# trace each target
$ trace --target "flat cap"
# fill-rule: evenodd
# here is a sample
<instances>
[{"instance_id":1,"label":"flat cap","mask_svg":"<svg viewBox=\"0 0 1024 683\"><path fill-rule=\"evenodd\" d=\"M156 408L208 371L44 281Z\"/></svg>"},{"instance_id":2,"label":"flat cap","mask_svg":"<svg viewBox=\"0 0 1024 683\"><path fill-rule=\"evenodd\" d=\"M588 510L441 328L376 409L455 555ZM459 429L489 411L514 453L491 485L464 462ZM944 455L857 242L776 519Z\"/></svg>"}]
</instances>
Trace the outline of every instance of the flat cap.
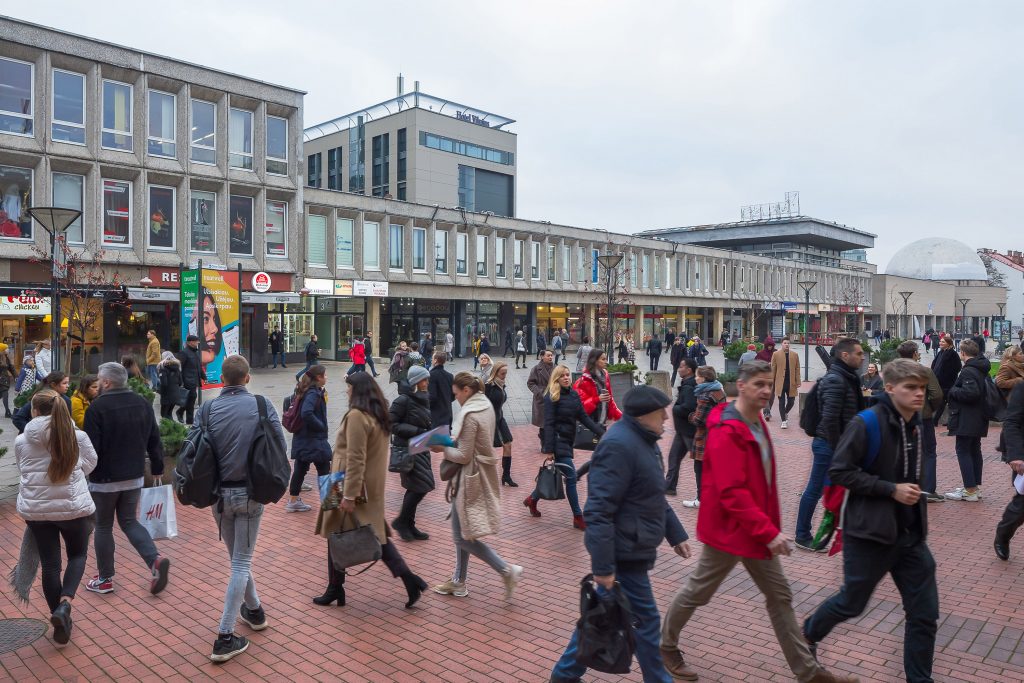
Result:
<instances>
[{"instance_id":1,"label":"flat cap","mask_svg":"<svg viewBox=\"0 0 1024 683\"><path fill-rule=\"evenodd\" d=\"M657 411L671 404L671 398L657 388L645 385L632 387L625 395L623 402L623 412L628 416L636 417Z\"/></svg>"}]
</instances>

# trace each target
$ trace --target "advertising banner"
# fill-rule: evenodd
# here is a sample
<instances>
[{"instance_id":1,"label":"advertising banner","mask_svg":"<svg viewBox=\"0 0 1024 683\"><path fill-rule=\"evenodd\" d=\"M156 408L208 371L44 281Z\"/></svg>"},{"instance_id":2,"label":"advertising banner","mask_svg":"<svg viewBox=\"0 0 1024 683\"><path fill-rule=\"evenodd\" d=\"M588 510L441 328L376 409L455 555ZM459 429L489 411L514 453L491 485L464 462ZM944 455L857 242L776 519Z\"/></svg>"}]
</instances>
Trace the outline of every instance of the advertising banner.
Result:
<instances>
[{"instance_id":1,"label":"advertising banner","mask_svg":"<svg viewBox=\"0 0 1024 683\"><path fill-rule=\"evenodd\" d=\"M239 280L237 271L220 271L204 269L201 274L194 270L181 272L181 309L182 321L181 328L184 338L191 334L198 336L201 359L207 378L202 388L222 387L221 368L224 357L239 352ZM182 338L183 347L187 341Z\"/></svg>"}]
</instances>

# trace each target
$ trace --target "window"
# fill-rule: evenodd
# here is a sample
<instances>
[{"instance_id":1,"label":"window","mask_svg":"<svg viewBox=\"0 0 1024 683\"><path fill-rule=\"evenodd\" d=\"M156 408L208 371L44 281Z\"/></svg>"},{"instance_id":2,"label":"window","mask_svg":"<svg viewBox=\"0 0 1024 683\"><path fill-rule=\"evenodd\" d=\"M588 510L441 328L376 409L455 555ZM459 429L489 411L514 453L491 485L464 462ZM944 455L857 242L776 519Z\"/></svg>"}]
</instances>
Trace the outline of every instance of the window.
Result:
<instances>
[{"instance_id":1,"label":"window","mask_svg":"<svg viewBox=\"0 0 1024 683\"><path fill-rule=\"evenodd\" d=\"M468 247L468 235L463 232L457 232L456 257L456 275L468 275L467 255Z\"/></svg>"},{"instance_id":2,"label":"window","mask_svg":"<svg viewBox=\"0 0 1024 683\"><path fill-rule=\"evenodd\" d=\"M653 275L651 280L651 284L652 288L658 288L660 284L660 257L655 255L653 258Z\"/></svg>"},{"instance_id":3,"label":"window","mask_svg":"<svg viewBox=\"0 0 1024 683\"><path fill-rule=\"evenodd\" d=\"M240 255L253 255L253 198L245 196L231 195L229 199L229 253Z\"/></svg>"},{"instance_id":4,"label":"window","mask_svg":"<svg viewBox=\"0 0 1024 683\"><path fill-rule=\"evenodd\" d=\"M413 261L412 266L414 271L425 271L426 231L424 228L413 228Z\"/></svg>"},{"instance_id":5,"label":"window","mask_svg":"<svg viewBox=\"0 0 1024 683\"><path fill-rule=\"evenodd\" d=\"M328 150L328 189L337 190L343 190L342 146Z\"/></svg>"},{"instance_id":6,"label":"window","mask_svg":"<svg viewBox=\"0 0 1024 683\"><path fill-rule=\"evenodd\" d=\"M501 237L496 237L495 262L495 271L496 277L501 278L507 277L505 267L507 243L507 238Z\"/></svg>"},{"instance_id":7,"label":"window","mask_svg":"<svg viewBox=\"0 0 1024 683\"><path fill-rule=\"evenodd\" d=\"M133 150L132 121L132 107L133 87L127 84L103 80L103 116L101 142L103 148L128 151Z\"/></svg>"},{"instance_id":8,"label":"window","mask_svg":"<svg viewBox=\"0 0 1024 683\"><path fill-rule=\"evenodd\" d=\"M51 136L54 141L85 145L85 75L54 69L52 73L53 84L52 89L52 113Z\"/></svg>"},{"instance_id":9,"label":"window","mask_svg":"<svg viewBox=\"0 0 1024 683\"><path fill-rule=\"evenodd\" d=\"M82 211L84 204L84 177L80 175L52 173L52 201L54 206ZM81 216L68 227L65 233L66 238L69 243L84 243L82 216Z\"/></svg>"},{"instance_id":10,"label":"window","mask_svg":"<svg viewBox=\"0 0 1024 683\"><path fill-rule=\"evenodd\" d=\"M552 244L548 244L547 253L547 281L554 281L556 273L556 245Z\"/></svg>"},{"instance_id":11,"label":"window","mask_svg":"<svg viewBox=\"0 0 1024 683\"><path fill-rule=\"evenodd\" d=\"M231 108L229 119L229 167L253 171L253 112L239 109Z\"/></svg>"},{"instance_id":12,"label":"window","mask_svg":"<svg viewBox=\"0 0 1024 683\"><path fill-rule=\"evenodd\" d=\"M642 267L640 275L643 288L648 288L650 284L650 255L645 252L642 256Z\"/></svg>"},{"instance_id":13,"label":"window","mask_svg":"<svg viewBox=\"0 0 1024 683\"><path fill-rule=\"evenodd\" d=\"M267 200L265 208L266 213L265 222L265 252L268 257L287 257L287 203L283 201L275 201ZM326 252L326 243L322 250Z\"/></svg>"},{"instance_id":14,"label":"window","mask_svg":"<svg viewBox=\"0 0 1024 683\"><path fill-rule=\"evenodd\" d=\"M389 268L393 270L402 270L404 267L404 226L393 224L389 226Z\"/></svg>"},{"instance_id":15,"label":"window","mask_svg":"<svg viewBox=\"0 0 1024 683\"><path fill-rule=\"evenodd\" d=\"M0 165L0 190L4 192L0 205L0 238L31 239L33 235L33 223L27 209L33 205L32 182L33 178L32 169L22 168Z\"/></svg>"},{"instance_id":16,"label":"window","mask_svg":"<svg viewBox=\"0 0 1024 683\"><path fill-rule=\"evenodd\" d=\"M215 165L216 161L216 104L194 99L191 102L191 160L198 163Z\"/></svg>"},{"instance_id":17,"label":"window","mask_svg":"<svg viewBox=\"0 0 1024 683\"><path fill-rule=\"evenodd\" d=\"M447 239L448 235L447 231L440 229L435 229L434 234L435 260L435 272L441 274L448 274L447 259Z\"/></svg>"},{"instance_id":18,"label":"window","mask_svg":"<svg viewBox=\"0 0 1024 683\"><path fill-rule=\"evenodd\" d=\"M365 137L365 128L363 119L360 115L357 119L357 124L349 129L349 182L348 191L363 194L365 190L365 161L364 157Z\"/></svg>"},{"instance_id":19,"label":"window","mask_svg":"<svg viewBox=\"0 0 1024 683\"><path fill-rule=\"evenodd\" d=\"M524 279L523 263L525 255L525 245L523 240L516 239L514 242L513 265L513 271L514 279Z\"/></svg>"},{"instance_id":20,"label":"window","mask_svg":"<svg viewBox=\"0 0 1024 683\"><path fill-rule=\"evenodd\" d=\"M666 255L663 260L664 288L667 290L671 288L670 277L670 258Z\"/></svg>"},{"instance_id":21,"label":"window","mask_svg":"<svg viewBox=\"0 0 1024 683\"><path fill-rule=\"evenodd\" d=\"M266 125L266 170L268 174L283 175L288 175L288 121L284 118L273 116L267 116Z\"/></svg>"},{"instance_id":22,"label":"window","mask_svg":"<svg viewBox=\"0 0 1024 683\"><path fill-rule=\"evenodd\" d=\"M459 187L458 191L459 205L469 211L480 212L488 212L502 216L512 216L514 203L514 178L510 175L498 173L459 164Z\"/></svg>"},{"instance_id":23,"label":"window","mask_svg":"<svg viewBox=\"0 0 1024 683\"><path fill-rule=\"evenodd\" d=\"M490 148L422 131L420 131L420 145L433 149L452 153L505 165L514 165L514 153Z\"/></svg>"},{"instance_id":24,"label":"window","mask_svg":"<svg viewBox=\"0 0 1024 683\"><path fill-rule=\"evenodd\" d=\"M338 218L336 221L336 267L352 267L354 263L353 256L353 242L354 220L345 218Z\"/></svg>"},{"instance_id":25,"label":"window","mask_svg":"<svg viewBox=\"0 0 1024 683\"><path fill-rule=\"evenodd\" d=\"M307 156L307 185L310 187L321 188L322 153L318 153Z\"/></svg>"},{"instance_id":26,"label":"window","mask_svg":"<svg viewBox=\"0 0 1024 683\"><path fill-rule=\"evenodd\" d=\"M310 266L327 267L326 250L326 227L327 221L326 216L311 213L307 215L307 259Z\"/></svg>"},{"instance_id":27,"label":"window","mask_svg":"<svg viewBox=\"0 0 1024 683\"><path fill-rule=\"evenodd\" d=\"M638 261L636 253L630 253L630 285L634 290L638 285L638 270L637 265Z\"/></svg>"},{"instance_id":28,"label":"window","mask_svg":"<svg viewBox=\"0 0 1024 683\"><path fill-rule=\"evenodd\" d=\"M103 180L102 188L103 194L102 242L103 246L130 247L132 242L131 222L132 218L132 183L128 181L110 180Z\"/></svg>"},{"instance_id":29,"label":"window","mask_svg":"<svg viewBox=\"0 0 1024 683\"><path fill-rule=\"evenodd\" d=\"M540 280L540 266L541 246L540 242L532 241L531 275L532 280Z\"/></svg>"},{"instance_id":30,"label":"window","mask_svg":"<svg viewBox=\"0 0 1024 683\"><path fill-rule=\"evenodd\" d=\"M192 252L207 253L216 252L216 194L209 192L192 191L190 201L190 248Z\"/></svg>"},{"instance_id":31,"label":"window","mask_svg":"<svg viewBox=\"0 0 1024 683\"><path fill-rule=\"evenodd\" d=\"M0 57L0 132L19 135L33 136L33 112L34 66L30 63Z\"/></svg>"},{"instance_id":32,"label":"window","mask_svg":"<svg viewBox=\"0 0 1024 683\"><path fill-rule=\"evenodd\" d=\"M176 113L176 97L172 94L151 90L147 93L149 97L148 108L148 154L153 156L174 157L176 153L175 135Z\"/></svg>"},{"instance_id":33,"label":"window","mask_svg":"<svg viewBox=\"0 0 1024 683\"><path fill-rule=\"evenodd\" d=\"M379 254L379 224L375 222L364 221L363 230L363 263L365 268L376 270L380 269Z\"/></svg>"},{"instance_id":34,"label":"window","mask_svg":"<svg viewBox=\"0 0 1024 683\"><path fill-rule=\"evenodd\" d=\"M458 197L459 205L469 211L475 211L475 168L463 165L459 165L459 178Z\"/></svg>"},{"instance_id":35,"label":"window","mask_svg":"<svg viewBox=\"0 0 1024 683\"><path fill-rule=\"evenodd\" d=\"M484 235L478 235L476 241L476 253L477 275L480 276L487 276L487 237Z\"/></svg>"},{"instance_id":36,"label":"window","mask_svg":"<svg viewBox=\"0 0 1024 683\"><path fill-rule=\"evenodd\" d=\"M175 248L175 188L151 185L148 189L148 210L147 214L150 228L148 232L149 248L162 250Z\"/></svg>"},{"instance_id":37,"label":"window","mask_svg":"<svg viewBox=\"0 0 1024 683\"><path fill-rule=\"evenodd\" d=\"M563 243L562 248L562 256L563 282L571 282L571 274L572 270L571 263L571 247Z\"/></svg>"},{"instance_id":38,"label":"window","mask_svg":"<svg viewBox=\"0 0 1024 683\"><path fill-rule=\"evenodd\" d=\"M402 201L406 200L407 162L407 129L402 128L397 131L397 198Z\"/></svg>"},{"instance_id":39,"label":"window","mask_svg":"<svg viewBox=\"0 0 1024 683\"><path fill-rule=\"evenodd\" d=\"M386 133L372 138L372 196L383 197L389 194L389 134Z\"/></svg>"}]
</instances>

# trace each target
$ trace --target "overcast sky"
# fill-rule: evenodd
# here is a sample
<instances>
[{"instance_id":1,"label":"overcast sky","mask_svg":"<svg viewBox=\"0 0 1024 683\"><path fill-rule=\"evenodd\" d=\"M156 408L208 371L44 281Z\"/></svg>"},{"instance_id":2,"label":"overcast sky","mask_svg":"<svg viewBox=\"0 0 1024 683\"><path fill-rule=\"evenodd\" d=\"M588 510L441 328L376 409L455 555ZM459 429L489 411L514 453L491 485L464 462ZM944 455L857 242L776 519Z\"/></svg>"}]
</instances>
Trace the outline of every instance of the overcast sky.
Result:
<instances>
[{"instance_id":1,"label":"overcast sky","mask_svg":"<svg viewBox=\"0 0 1024 683\"><path fill-rule=\"evenodd\" d=\"M741 205L782 200L786 190L800 190L803 213L878 234L870 260L884 268L893 252L921 236L945 236L1000 250L1024 247L1016 206L1022 189L1024 2L969 3L936 0L832 2L775 0L625 3L568 1L485 3L442 0L398 2L232 2L176 0L159 8L152 3L56 0L5 8L18 18L304 90L307 126L394 97L398 72L426 92L516 119L510 130L518 134L518 216L621 232L738 220Z\"/></svg>"}]
</instances>

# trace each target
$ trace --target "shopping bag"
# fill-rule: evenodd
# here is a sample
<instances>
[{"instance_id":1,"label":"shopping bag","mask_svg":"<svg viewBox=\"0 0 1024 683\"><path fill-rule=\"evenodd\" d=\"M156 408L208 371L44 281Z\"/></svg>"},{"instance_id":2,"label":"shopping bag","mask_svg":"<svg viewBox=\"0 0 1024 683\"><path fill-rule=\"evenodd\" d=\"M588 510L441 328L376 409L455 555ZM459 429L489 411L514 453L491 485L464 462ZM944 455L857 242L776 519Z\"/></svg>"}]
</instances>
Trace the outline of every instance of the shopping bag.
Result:
<instances>
[{"instance_id":1,"label":"shopping bag","mask_svg":"<svg viewBox=\"0 0 1024 683\"><path fill-rule=\"evenodd\" d=\"M164 485L141 489L138 519L154 540L174 538L178 535L175 504L172 485Z\"/></svg>"},{"instance_id":2,"label":"shopping bag","mask_svg":"<svg viewBox=\"0 0 1024 683\"><path fill-rule=\"evenodd\" d=\"M564 485L564 474L561 470L562 465L558 465L552 461L547 461L540 468L536 480L536 489L539 499L544 500L561 500L565 498Z\"/></svg>"},{"instance_id":3,"label":"shopping bag","mask_svg":"<svg viewBox=\"0 0 1024 683\"><path fill-rule=\"evenodd\" d=\"M617 582L611 592L599 592L597 586L593 581L593 575L589 574L581 581L580 618L577 623L578 641L576 660L578 664L597 671L620 674L630 672L636 646L631 607L627 598Z\"/></svg>"}]
</instances>

